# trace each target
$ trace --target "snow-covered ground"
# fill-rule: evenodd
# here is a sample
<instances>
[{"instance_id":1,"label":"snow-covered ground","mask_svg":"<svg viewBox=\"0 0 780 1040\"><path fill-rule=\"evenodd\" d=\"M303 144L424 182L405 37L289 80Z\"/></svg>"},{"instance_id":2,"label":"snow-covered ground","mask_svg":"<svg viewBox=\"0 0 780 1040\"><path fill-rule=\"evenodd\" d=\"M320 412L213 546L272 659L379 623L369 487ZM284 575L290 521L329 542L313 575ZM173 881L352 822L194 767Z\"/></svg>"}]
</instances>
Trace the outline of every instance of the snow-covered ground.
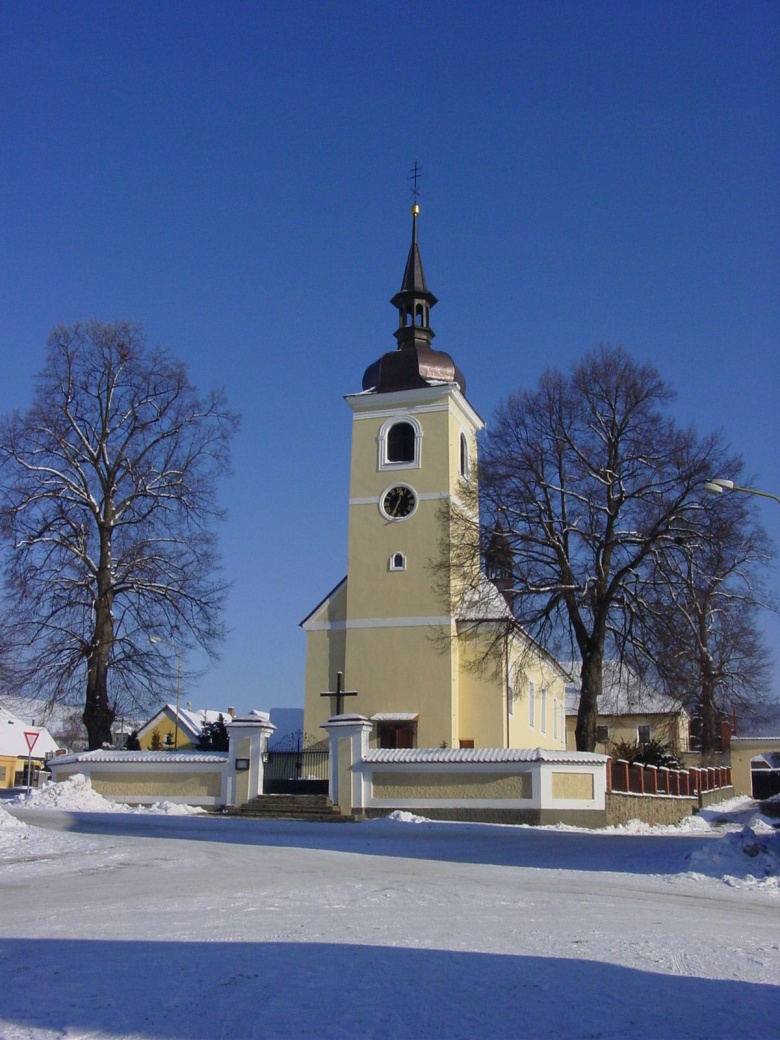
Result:
<instances>
[{"instance_id":1,"label":"snow-covered ground","mask_svg":"<svg viewBox=\"0 0 780 1040\"><path fill-rule=\"evenodd\" d=\"M481 1040L492 1038L707 1040L777 1036L780 1019L780 835L746 798L716 806L679 828L626 827L599 831L435 823L405 814L357 825L243 820L202 814L163 804L151 810L126 809L107 802L78 779L0 806L0 1036L9 1040L132 1038L171 1040L290 1038Z\"/></svg>"}]
</instances>

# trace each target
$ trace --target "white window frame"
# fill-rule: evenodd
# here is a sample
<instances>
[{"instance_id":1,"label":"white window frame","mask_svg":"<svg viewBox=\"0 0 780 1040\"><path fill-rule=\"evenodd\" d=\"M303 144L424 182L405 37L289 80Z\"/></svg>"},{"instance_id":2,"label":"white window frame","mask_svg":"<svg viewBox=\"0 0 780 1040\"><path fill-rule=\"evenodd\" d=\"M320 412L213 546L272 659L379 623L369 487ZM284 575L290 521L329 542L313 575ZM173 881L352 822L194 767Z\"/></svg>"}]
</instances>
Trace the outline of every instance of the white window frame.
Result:
<instances>
[{"instance_id":1,"label":"white window frame","mask_svg":"<svg viewBox=\"0 0 780 1040\"><path fill-rule=\"evenodd\" d=\"M471 474L471 449L468 436L465 431L461 431L459 439L459 455L458 464L460 477L464 480L469 482Z\"/></svg>"},{"instance_id":2,"label":"white window frame","mask_svg":"<svg viewBox=\"0 0 780 1040\"><path fill-rule=\"evenodd\" d=\"M543 685L541 688L540 709L540 729L542 734L546 734L547 728L547 721L546 717L547 711L547 687Z\"/></svg>"},{"instance_id":3,"label":"white window frame","mask_svg":"<svg viewBox=\"0 0 780 1040\"><path fill-rule=\"evenodd\" d=\"M415 469L419 469L421 464L421 444L423 433L422 428L418 420L411 415L399 414L387 419L380 429L377 437L378 453L378 471L393 471ZM414 457L409 461L392 462L387 459L387 440L390 429L401 422L412 426L415 432Z\"/></svg>"},{"instance_id":4,"label":"white window frame","mask_svg":"<svg viewBox=\"0 0 780 1040\"><path fill-rule=\"evenodd\" d=\"M406 570L407 562L405 555L400 552L395 552L391 554L388 563L388 570L393 572L404 571ZM400 556L400 563L396 561Z\"/></svg>"},{"instance_id":5,"label":"white window frame","mask_svg":"<svg viewBox=\"0 0 780 1040\"><path fill-rule=\"evenodd\" d=\"M536 689L534 680L528 679L528 686L529 710L529 728L534 729L536 724Z\"/></svg>"}]
</instances>

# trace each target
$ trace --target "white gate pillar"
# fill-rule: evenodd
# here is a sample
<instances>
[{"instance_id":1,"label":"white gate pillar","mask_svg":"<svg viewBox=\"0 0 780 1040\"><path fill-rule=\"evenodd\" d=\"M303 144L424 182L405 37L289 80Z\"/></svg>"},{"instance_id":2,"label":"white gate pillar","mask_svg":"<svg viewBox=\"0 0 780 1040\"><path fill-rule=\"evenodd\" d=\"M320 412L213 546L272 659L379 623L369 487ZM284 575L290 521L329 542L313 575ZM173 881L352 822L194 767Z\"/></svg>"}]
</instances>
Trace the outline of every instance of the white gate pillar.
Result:
<instances>
[{"instance_id":1,"label":"white gate pillar","mask_svg":"<svg viewBox=\"0 0 780 1040\"><path fill-rule=\"evenodd\" d=\"M329 764L329 796L332 802L340 807L343 813L360 812L365 806L366 796L362 765L363 757L368 748L368 737L374 725L365 716L344 714L333 717L321 727L328 732L330 745Z\"/></svg>"},{"instance_id":2,"label":"white gate pillar","mask_svg":"<svg viewBox=\"0 0 780 1040\"><path fill-rule=\"evenodd\" d=\"M249 714L235 718L226 723L229 739L229 760L223 773L222 796L225 805L242 805L263 792L264 764L269 738L276 728L270 721L269 713L253 710Z\"/></svg>"}]
</instances>

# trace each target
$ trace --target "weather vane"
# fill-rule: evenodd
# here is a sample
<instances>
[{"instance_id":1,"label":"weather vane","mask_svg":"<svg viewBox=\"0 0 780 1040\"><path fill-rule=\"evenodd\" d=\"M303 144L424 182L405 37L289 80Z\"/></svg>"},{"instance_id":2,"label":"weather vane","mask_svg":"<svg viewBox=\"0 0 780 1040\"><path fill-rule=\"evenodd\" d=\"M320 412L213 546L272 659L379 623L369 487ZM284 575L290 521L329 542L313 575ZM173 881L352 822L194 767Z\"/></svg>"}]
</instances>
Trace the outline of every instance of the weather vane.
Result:
<instances>
[{"instance_id":1,"label":"weather vane","mask_svg":"<svg viewBox=\"0 0 780 1040\"><path fill-rule=\"evenodd\" d=\"M408 179L414 183L411 189L410 188L412 201L415 205L420 195L418 184L422 176L422 168L415 158L414 164L409 174Z\"/></svg>"}]
</instances>

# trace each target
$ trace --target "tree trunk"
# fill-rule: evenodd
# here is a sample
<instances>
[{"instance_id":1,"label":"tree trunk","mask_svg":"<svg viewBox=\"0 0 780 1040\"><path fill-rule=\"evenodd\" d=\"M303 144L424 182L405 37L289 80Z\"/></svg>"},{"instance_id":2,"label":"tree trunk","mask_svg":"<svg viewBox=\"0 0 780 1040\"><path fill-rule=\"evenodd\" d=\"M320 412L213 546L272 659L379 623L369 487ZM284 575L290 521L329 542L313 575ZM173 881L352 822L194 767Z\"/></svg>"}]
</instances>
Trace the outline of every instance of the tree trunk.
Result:
<instances>
[{"instance_id":1,"label":"tree trunk","mask_svg":"<svg viewBox=\"0 0 780 1040\"><path fill-rule=\"evenodd\" d=\"M85 706L82 719L87 730L89 751L99 749L104 745L112 743L112 734L111 729L115 714L109 703L107 686L108 668L107 655L103 655L102 648L94 647L88 670Z\"/></svg>"},{"instance_id":2,"label":"tree trunk","mask_svg":"<svg viewBox=\"0 0 780 1040\"><path fill-rule=\"evenodd\" d=\"M590 645L583 653L581 673L581 688L576 729L576 746L578 751L594 752L596 748L596 732L598 713L598 699L602 689L603 651L601 646Z\"/></svg>"},{"instance_id":3,"label":"tree trunk","mask_svg":"<svg viewBox=\"0 0 780 1040\"><path fill-rule=\"evenodd\" d=\"M701 726L701 755L703 762L712 759L718 749L719 714L715 705L714 692L714 682L710 676L703 676L702 680L701 697L699 706Z\"/></svg>"},{"instance_id":4,"label":"tree trunk","mask_svg":"<svg viewBox=\"0 0 780 1040\"><path fill-rule=\"evenodd\" d=\"M94 605L95 619L93 635L89 656L84 713L82 719L87 730L89 751L99 749L104 745L113 743L111 729L115 713L109 702L108 687L108 677L113 637L111 544L109 531L104 529L101 533L101 549L97 580L98 593Z\"/></svg>"}]
</instances>

